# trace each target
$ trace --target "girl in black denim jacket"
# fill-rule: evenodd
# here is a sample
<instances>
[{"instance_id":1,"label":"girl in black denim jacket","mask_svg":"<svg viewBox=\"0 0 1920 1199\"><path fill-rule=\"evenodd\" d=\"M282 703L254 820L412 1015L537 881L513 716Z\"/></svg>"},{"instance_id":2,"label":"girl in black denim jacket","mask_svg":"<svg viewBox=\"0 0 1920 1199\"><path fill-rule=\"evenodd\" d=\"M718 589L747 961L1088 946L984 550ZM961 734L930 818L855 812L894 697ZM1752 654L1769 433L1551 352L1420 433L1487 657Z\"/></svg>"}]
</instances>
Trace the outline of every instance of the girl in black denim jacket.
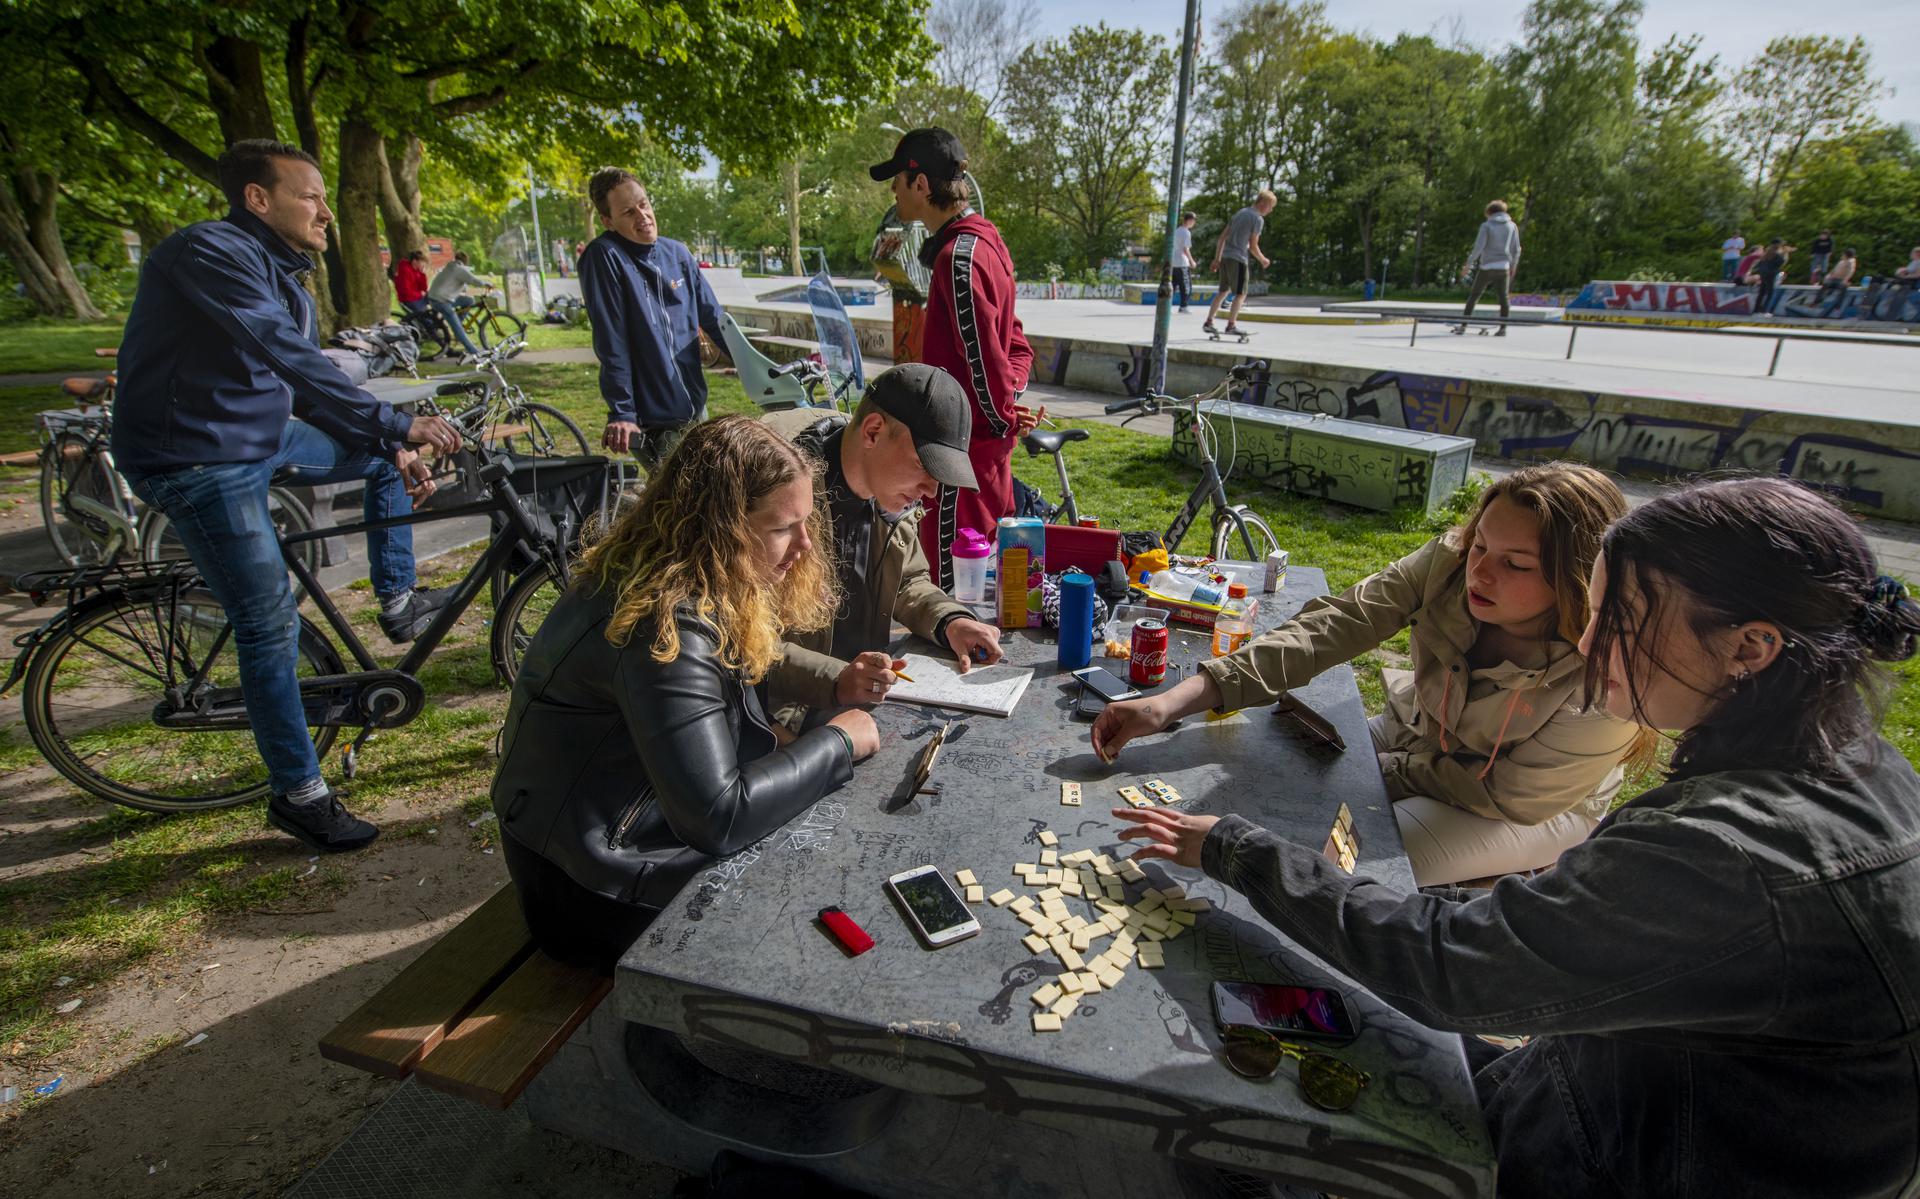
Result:
<instances>
[{"instance_id":1,"label":"girl in black denim jacket","mask_svg":"<svg viewBox=\"0 0 1920 1199\"><path fill-rule=\"evenodd\" d=\"M1899 582L1877 575L1871 552L1851 521L1821 496L1781 479L1743 479L1678 488L1621 519L1610 529L1593 574L1593 619L1584 638L1590 698L1617 715L1677 733L1669 781L1622 806L1543 876L1504 879L1490 891L1408 895L1342 872L1309 846L1291 844L1236 815L1217 819L1163 809L1115 811L1152 855L1196 866L1248 895L1261 914L1302 945L1424 1023L1465 1033L1530 1033L1526 1046L1482 1065L1475 1078L1498 1154L1501 1192L1516 1195L1912 1195L1920 1185L1920 777L1876 731L1886 672L1873 664L1913 655L1920 611Z\"/></svg>"}]
</instances>

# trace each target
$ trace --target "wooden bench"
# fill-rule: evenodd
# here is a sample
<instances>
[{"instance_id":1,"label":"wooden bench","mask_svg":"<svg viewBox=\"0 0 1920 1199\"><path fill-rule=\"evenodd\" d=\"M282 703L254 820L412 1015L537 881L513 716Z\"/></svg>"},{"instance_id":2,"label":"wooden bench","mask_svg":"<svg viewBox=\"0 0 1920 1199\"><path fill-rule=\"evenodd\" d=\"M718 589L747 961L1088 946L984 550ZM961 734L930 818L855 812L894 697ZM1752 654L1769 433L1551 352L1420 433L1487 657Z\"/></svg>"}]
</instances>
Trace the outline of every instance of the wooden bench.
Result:
<instances>
[{"instance_id":1,"label":"wooden bench","mask_svg":"<svg viewBox=\"0 0 1920 1199\"><path fill-rule=\"evenodd\" d=\"M429 1087L502 1111L510 1105L612 988L612 979L555 961L536 948L525 925L514 888L509 883L426 950L389 983L319 1041L322 1057L386 1078L401 1080L412 1074Z\"/></svg>"}]
</instances>

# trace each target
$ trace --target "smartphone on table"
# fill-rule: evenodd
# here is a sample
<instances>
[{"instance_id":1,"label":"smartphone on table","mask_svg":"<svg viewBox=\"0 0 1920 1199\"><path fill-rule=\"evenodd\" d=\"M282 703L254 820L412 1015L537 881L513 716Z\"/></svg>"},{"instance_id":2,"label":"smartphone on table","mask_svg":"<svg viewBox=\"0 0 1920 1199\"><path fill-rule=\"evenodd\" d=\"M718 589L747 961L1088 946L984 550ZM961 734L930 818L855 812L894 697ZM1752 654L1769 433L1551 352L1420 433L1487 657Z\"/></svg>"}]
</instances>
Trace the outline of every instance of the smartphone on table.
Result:
<instances>
[{"instance_id":1,"label":"smartphone on table","mask_svg":"<svg viewBox=\"0 0 1920 1199\"><path fill-rule=\"evenodd\" d=\"M896 874L888 879L886 887L901 907L920 940L929 948L937 949L975 935L980 931L980 924L941 870L930 864Z\"/></svg>"},{"instance_id":2,"label":"smartphone on table","mask_svg":"<svg viewBox=\"0 0 1920 1199\"><path fill-rule=\"evenodd\" d=\"M1072 676L1082 684L1076 715L1085 719L1096 719L1109 702L1137 697L1142 693L1127 681L1098 666L1091 666L1071 672Z\"/></svg>"},{"instance_id":3,"label":"smartphone on table","mask_svg":"<svg viewBox=\"0 0 1920 1199\"><path fill-rule=\"evenodd\" d=\"M1339 993L1328 988L1282 983L1222 982L1213 983L1212 1000L1217 1024L1258 1027L1284 1038L1336 1043L1352 1041L1358 1033Z\"/></svg>"}]
</instances>

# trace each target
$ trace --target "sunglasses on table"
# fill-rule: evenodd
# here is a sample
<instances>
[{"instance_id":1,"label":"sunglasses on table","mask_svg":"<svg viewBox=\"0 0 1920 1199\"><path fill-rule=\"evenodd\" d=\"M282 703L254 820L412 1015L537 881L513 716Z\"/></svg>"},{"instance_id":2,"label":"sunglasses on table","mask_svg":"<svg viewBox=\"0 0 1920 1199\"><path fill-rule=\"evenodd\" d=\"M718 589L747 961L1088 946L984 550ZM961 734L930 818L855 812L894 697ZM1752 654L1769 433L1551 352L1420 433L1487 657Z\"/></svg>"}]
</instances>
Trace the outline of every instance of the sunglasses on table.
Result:
<instances>
[{"instance_id":1,"label":"sunglasses on table","mask_svg":"<svg viewBox=\"0 0 1920 1199\"><path fill-rule=\"evenodd\" d=\"M1224 1059L1234 1072L1250 1079L1265 1079L1274 1075L1287 1058L1299 1061L1299 1084L1306 1100L1319 1109L1331 1112L1342 1112L1351 1109L1370 1080L1370 1075L1328 1054L1283 1041L1272 1033L1252 1026L1228 1025L1221 1028Z\"/></svg>"}]
</instances>

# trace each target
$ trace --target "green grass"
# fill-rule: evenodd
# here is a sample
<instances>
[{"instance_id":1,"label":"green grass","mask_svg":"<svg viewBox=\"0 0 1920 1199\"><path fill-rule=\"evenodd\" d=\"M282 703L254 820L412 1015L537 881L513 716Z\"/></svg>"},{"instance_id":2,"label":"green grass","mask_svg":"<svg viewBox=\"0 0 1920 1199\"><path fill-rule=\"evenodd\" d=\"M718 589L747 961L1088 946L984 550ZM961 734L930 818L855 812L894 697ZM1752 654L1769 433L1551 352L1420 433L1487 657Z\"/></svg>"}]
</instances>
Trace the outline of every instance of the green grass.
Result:
<instances>
[{"instance_id":1,"label":"green grass","mask_svg":"<svg viewBox=\"0 0 1920 1199\"><path fill-rule=\"evenodd\" d=\"M100 370L111 365L109 360L96 358L92 352L95 348L117 346L125 320L121 318L97 322L37 320L8 323L0 329L0 374Z\"/></svg>"},{"instance_id":2,"label":"green grass","mask_svg":"<svg viewBox=\"0 0 1920 1199\"><path fill-rule=\"evenodd\" d=\"M30 385L26 386L0 387L0 454L35 449L40 445L35 416L40 411L73 407L75 402L56 385Z\"/></svg>"},{"instance_id":3,"label":"green grass","mask_svg":"<svg viewBox=\"0 0 1920 1199\"><path fill-rule=\"evenodd\" d=\"M563 326L530 322L527 329L529 349L538 350L565 348L591 348L591 328L584 323L571 326Z\"/></svg>"}]
</instances>

